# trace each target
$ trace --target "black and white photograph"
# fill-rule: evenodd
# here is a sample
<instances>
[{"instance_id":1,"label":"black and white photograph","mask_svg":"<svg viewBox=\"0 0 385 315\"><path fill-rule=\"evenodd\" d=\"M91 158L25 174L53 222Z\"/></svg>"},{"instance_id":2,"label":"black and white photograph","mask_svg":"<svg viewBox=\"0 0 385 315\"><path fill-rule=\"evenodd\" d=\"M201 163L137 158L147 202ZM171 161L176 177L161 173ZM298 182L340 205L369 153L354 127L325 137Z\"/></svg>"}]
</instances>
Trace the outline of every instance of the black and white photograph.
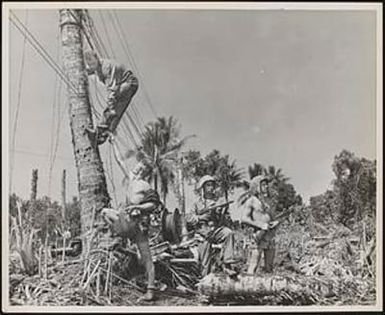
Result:
<instances>
[{"instance_id":1,"label":"black and white photograph","mask_svg":"<svg viewBox=\"0 0 385 315\"><path fill-rule=\"evenodd\" d=\"M382 157L382 3L135 2L2 2L2 310L6 312L171 312L352 311L381 311L383 307L382 241L383 237Z\"/></svg>"}]
</instances>

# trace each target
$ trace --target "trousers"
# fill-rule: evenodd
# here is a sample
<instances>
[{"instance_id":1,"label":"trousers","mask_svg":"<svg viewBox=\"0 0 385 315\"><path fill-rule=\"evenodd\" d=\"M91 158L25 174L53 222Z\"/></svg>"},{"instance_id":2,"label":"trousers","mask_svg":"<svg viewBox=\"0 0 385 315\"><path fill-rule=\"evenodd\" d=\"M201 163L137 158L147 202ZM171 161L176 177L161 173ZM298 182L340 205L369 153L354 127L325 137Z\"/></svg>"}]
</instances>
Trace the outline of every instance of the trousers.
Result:
<instances>
[{"instance_id":1,"label":"trousers","mask_svg":"<svg viewBox=\"0 0 385 315\"><path fill-rule=\"evenodd\" d=\"M100 124L108 126L108 130L111 132L114 132L123 115L127 109L133 97L136 93L138 89L138 80L132 73L120 86L118 91L114 90L109 91L107 102L107 107L104 111Z\"/></svg>"},{"instance_id":2,"label":"trousers","mask_svg":"<svg viewBox=\"0 0 385 315\"><path fill-rule=\"evenodd\" d=\"M234 235L233 231L229 228L225 227L219 227L207 236L204 242L198 247L199 259L201 263L202 267L202 276L205 276L210 273L212 268L215 261L215 250L212 245L215 244L222 244L222 248L221 248L218 259L224 264L236 262L237 260L235 248L235 242Z\"/></svg>"}]
</instances>

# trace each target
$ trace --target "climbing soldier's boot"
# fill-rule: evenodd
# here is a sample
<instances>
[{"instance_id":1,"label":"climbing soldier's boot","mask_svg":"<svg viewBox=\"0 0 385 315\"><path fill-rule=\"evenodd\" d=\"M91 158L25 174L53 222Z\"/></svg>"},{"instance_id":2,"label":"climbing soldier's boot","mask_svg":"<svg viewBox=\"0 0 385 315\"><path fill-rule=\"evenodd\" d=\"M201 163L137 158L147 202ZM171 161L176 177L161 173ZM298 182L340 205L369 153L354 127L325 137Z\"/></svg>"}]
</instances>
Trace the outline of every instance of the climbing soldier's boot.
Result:
<instances>
[{"instance_id":1,"label":"climbing soldier's boot","mask_svg":"<svg viewBox=\"0 0 385 315\"><path fill-rule=\"evenodd\" d=\"M107 139L108 139L109 135L108 133L101 133L103 134L98 134L97 143L99 145L103 144Z\"/></svg>"},{"instance_id":2,"label":"climbing soldier's boot","mask_svg":"<svg viewBox=\"0 0 385 315\"><path fill-rule=\"evenodd\" d=\"M108 138L109 137L109 133L108 131L109 127L108 126L104 124L99 124L95 129L91 128L86 128L86 131L93 141L96 139L98 145L100 145L104 143Z\"/></svg>"}]
</instances>

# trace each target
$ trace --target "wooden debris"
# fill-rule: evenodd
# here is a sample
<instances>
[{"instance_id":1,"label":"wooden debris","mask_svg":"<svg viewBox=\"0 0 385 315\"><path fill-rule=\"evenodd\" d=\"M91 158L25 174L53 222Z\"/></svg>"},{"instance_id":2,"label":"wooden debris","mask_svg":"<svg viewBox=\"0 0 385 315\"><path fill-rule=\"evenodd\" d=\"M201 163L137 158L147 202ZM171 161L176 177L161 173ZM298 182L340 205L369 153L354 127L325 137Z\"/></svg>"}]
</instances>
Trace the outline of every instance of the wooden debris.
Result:
<instances>
[{"instance_id":1,"label":"wooden debris","mask_svg":"<svg viewBox=\"0 0 385 315\"><path fill-rule=\"evenodd\" d=\"M100 259L97 263L97 264L93 270L91 274L88 278L86 282L83 287L83 289L86 289L93 278L93 277L97 271L99 266L101 262Z\"/></svg>"},{"instance_id":2,"label":"wooden debris","mask_svg":"<svg viewBox=\"0 0 385 315\"><path fill-rule=\"evenodd\" d=\"M363 247L362 243L352 241L357 233L339 232L338 226L327 226L328 236L310 227L284 226L284 232L277 234L277 264L274 274L264 274L260 273L256 276L241 276L237 282L224 275L212 274L200 280L200 268L191 251L191 243L171 244L166 242L150 245L155 258L157 286L165 288L158 291L160 299L175 298L175 306L182 296L190 299L188 305L196 303L209 303L217 305L302 305L313 304L322 305L373 304L375 300L375 275L370 273L374 268L366 272L361 272L363 268L368 268L369 260L374 261L376 239L370 239ZM99 243L97 248L88 252L85 258L77 259L67 256L64 264L60 259L48 261L49 276L46 281L37 275L33 277L11 277L10 302L14 305L135 305L135 300L145 292L145 278L142 268L135 269L138 264L136 251L127 246L118 251L107 250ZM245 251L251 247L246 244L243 232L239 231L239 241L243 241ZM126 271L135 265L131 275ZM364 259L360 263L360 252Z\"/></svg>"}]
</instances>

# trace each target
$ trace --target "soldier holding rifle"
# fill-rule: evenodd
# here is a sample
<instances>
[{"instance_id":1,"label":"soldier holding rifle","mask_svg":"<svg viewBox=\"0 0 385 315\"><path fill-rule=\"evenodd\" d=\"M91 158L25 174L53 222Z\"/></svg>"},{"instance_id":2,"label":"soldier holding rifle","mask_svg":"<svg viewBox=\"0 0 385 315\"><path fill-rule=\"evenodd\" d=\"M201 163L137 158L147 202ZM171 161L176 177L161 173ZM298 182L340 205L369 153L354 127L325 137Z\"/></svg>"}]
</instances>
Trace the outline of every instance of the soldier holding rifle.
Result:
<instances>
[{"instance_id":1,"label":"soldier holding rifle","mask_svg":"<svg viewBox=\"0 0 385 315\"><path fill-rule=\"evenodd\" d=\"M233 231L229 228L223 225L223 219L224 215L228 209L230 203L225 201L216 194L215 188L216 184L215 179L211 176L207 175L202 177L198 184L198 189L200 193L200 197L194 205L192 211L186 216L187 225L190 230L192 229L202 238L202 242L198 245L198 252L199 260L202 266L202 275L204 276L213 271L215 255L215 249L220 248L219 258L223 271L234 277L237 273L233 265L239 261L235 254L235 244Z\"/></svg>"},{"instance_id":2,"label":"soldier holding rifle","mask_svg":"<svg viewBox=\"0 0 385 315\"><path fill-rule=\"evenodd\" d=\"M258 269L262 255L264 255L265 269L266 272L272 272L275 253L275 228L278 224L279 221L273 220L275 216L273 209L269 204L269 199L268 181L266 177L261 175L255 177L251 180L250 187L246 199L240 200L241 208L243 210L241 218L242 223L252 227L254 230L254 240L256 244L256 248L250 250L247 274L254 274Z\"/></svg>"}]
</instances>

